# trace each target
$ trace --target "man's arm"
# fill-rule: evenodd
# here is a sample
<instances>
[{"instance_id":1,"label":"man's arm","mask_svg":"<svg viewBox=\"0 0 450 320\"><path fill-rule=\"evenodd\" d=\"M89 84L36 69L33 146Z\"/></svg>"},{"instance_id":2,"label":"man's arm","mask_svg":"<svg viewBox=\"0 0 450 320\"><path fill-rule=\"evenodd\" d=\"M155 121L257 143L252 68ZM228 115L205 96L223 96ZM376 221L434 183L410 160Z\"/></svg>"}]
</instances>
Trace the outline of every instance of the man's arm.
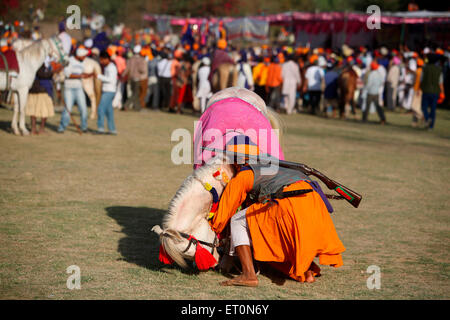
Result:
<instances>
[{"instance_id":1,"label":"man's arm","mask_svg":"<svg viewBox=\"0 0 450 320\"><path fill-rule=\"evenodd\" d=\"M209 222L213 230L217 233L222 232L229 222L231 218L236 212L239 207L245 200L248 192L252 189L253 185L254 175L252 170L247 170L240 172L233 178L230 181L223 192L219 202L218 208L213 217Z\"/></svg>"},{"instance_id":2,"label":"man's arm","mask_svg":"<svg viewBox=\"0 0 450 320\"><path fill-rule=\"evenodd\" d=\"M97 76L98 79L103 82L109 83L113 83L117 77L117 72L116 68L110 67L106 68L105 69L105 75L99 74Z\"/></svg>"}]
</instances>

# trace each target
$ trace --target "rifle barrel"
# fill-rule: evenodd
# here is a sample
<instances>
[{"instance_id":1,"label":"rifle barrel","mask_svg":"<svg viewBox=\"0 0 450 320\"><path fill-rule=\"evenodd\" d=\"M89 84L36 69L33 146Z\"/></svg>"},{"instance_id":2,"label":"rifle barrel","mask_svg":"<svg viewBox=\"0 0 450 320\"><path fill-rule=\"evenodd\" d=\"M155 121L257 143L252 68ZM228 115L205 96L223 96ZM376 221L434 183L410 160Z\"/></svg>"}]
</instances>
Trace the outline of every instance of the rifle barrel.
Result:
<instances>
[{"instance_id":1,"label":"rifle barrel","mask_svg":"<svg viewBox=\"0 0 450 320\"><path fill-rule=\"evenodd\" d=\"M303 164L279 159L269 155L260 155L256 156L247 154L213 148L206 147L202 147L203 150L210 151L227 155L235 157L243 157L252 160L250 159L256 160L256 163L261 162L264 164L274 163L272 162L278 163L278 166L300 171L307 175L312 175L316 177L322 181L329 189L335 191L356 208L358 207L361 200L362 200L362 196L356 192L331 179L330 179L316 169L313 169L308 166Z\"/></svg>"}]
</instances>

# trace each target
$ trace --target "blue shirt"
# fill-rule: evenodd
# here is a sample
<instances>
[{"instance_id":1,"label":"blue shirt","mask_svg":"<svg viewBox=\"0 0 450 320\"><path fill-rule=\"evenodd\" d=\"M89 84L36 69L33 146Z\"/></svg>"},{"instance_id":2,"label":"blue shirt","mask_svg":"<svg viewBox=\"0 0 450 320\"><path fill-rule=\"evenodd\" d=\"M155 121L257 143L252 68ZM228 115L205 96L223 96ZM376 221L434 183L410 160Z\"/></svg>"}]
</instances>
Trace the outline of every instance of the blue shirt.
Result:
<instances>
[{"instance_id":1,"label":"blue shirt","mask_svg":"<svg viewBox=\"0 0 450 320\"><path fill-rule=\"evenodd\" d=\"M327 99L334 99L338 98L338 85L337 81L339 76L337 72L333 70L332 70L325 72L325 85L326 85L324 93L324 98Z\"/></svg>"}]
</instances>

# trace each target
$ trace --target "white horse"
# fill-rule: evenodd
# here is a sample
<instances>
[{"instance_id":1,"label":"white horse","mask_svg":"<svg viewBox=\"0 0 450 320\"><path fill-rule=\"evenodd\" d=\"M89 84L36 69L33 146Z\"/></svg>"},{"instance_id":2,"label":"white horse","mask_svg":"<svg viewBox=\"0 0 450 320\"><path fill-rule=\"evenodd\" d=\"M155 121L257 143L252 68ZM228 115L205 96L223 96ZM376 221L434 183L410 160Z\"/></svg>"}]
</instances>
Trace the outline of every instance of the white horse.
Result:
<instances>
[{"instance_id":1,"label":"white horse","mask_svg":"<svg viewBox=\"0 0 450 320\"><path fill-rule=\"evenodd\" d=\"M20 51L34 43L34 41L30 39L24 39L20 38L13 41L11 46L13 51Z\"/></svg>"},{"instance_id":2,"label":"white horse","mask_svg":"<svg viewBox=\"0 0 450 320\"><path fill-rule=\"evenodd\" d=\"M16 76L11 78L10 86L7 89L7 75L5 71L0 71L0 90L8 90L17 91L18 95L14 95L14 113L11 125L14 134L20 135L19 128L24 136L30 134L25 125L25 108L28 96L28 92L32 85L37 71L41 66L47 56L57 60L65 66L68 62L68 58L64 53L60 40L56 37L51 38L35 41L21 50L16 52L16 54L19 66L19 72ZM19 114L20 112L19 126L18 123Z\"/></svg>"},{"instance_id":3,"label":"white horse","mask_svg":"<svg viewBox=\"0 0 450 320\"><path fill-rule=\"evenodd\" d=\"M221 178L224 171L229 178L235 175L232 165L226 163L216 157L200 168L195 170L191 175L186 178L170 203L168 212L165 216L162 225L162 229L158 224L151 229L159 235L161 244L167 254L181 267L186 268L187 266L186 260L195 260L198 243L192 244L188 236L192 236L201 243L204 248L211 252L216 261L219 261L219 254L216 247L217 241L217 237L207 221L207 217L212 204L212 197L209 191L203 186L207 183L214 188L220 197L226 185L226 183ZM214 178L213 174L218 171L222 172L220 176Z\"/></svg>"},{"instance_id":4,"label":"white horse","mask_svg":"<svg viewBox=\"0 0 450 320\"><path fill-rule=\"evenodd\" d=\"M207 218L213 203L212 193L204 186L208 184L217 191L217 196L220 197L227 183L235 174L233 167L225 158L217 157L205 159L206 163L198 166L191 175L186 178L170 203L168 212L163 221L162 228L156 225L151 229L159 235L161 244L165 252L181 267L187 267L186 260L195 260L196 252L198 244L192 246L192 241L188 238L192 236L211 250L213 257L219 262L219 254L213 246L217 243L217 236L208 223ZM268 109L261 98L249 90L237 88L228 88L215 94L211 99L206 110L201 119L210 112L217 115L224 110L214 111L213 106L216 102L223 102L229 98L238 98L244 101L261 113L260 117L265 117L272 127L282 130L282 126L275 114ZM231 130L240 125L231 121L229 125ZM275 149L279 149L279 137L275 135L276 142ZM232 112L233 106L220 105ZM264 124L264 121L255 121L253 125ZM262 145L262 154L267 152ZM235 109L241 111L246 109ZM219 175L215 174L219 170Z\"/></svg>"}]
</instances>

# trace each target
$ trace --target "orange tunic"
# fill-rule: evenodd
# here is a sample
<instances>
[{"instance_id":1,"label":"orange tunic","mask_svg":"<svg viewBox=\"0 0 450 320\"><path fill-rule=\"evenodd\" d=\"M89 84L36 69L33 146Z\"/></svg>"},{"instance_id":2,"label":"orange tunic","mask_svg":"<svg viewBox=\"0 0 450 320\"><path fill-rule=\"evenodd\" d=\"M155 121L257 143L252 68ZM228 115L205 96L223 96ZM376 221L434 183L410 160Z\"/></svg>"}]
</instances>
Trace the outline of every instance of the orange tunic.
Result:
<instances>
[{"instance_id":1,"label":"orange tunic","mask_svg":"<svg viewBox=\"0 0 450 320\"><path fill-rule=\"evenodd\" d=\"M304 275L315 257L319 257L319 263L323 265L330 265L336 267L343 265L341 253L346 250L337 234L332 220L322 199L319 194L314 191L304 195L282 199L264 204L256 203L248 207L246 214L247 221L252 241L254 258L259 261L273 262L273 266L297 281L305 281ZM221 197L218 208L214 216L210 221L210 225L216 233L220 233L226 226L246 197L248 192L253 188L254 175L252 170L246 170L238 173L227 185ZM285 187L284 191L312 188L306 181L301 181Z\"/></svg>"},{"instance_id":2,"label":"orange tunic","mask_svg":"<svg viewBox=\"0 0 450 320\"><path fill-rule=\"evenodd\" d=\"M279 64L275 63L271 63L268 68L268 74L267 79L266 86L271 87L277 87L281 85L283 80L282 75L281 67Z\"/></svg>"}]
</instances>

